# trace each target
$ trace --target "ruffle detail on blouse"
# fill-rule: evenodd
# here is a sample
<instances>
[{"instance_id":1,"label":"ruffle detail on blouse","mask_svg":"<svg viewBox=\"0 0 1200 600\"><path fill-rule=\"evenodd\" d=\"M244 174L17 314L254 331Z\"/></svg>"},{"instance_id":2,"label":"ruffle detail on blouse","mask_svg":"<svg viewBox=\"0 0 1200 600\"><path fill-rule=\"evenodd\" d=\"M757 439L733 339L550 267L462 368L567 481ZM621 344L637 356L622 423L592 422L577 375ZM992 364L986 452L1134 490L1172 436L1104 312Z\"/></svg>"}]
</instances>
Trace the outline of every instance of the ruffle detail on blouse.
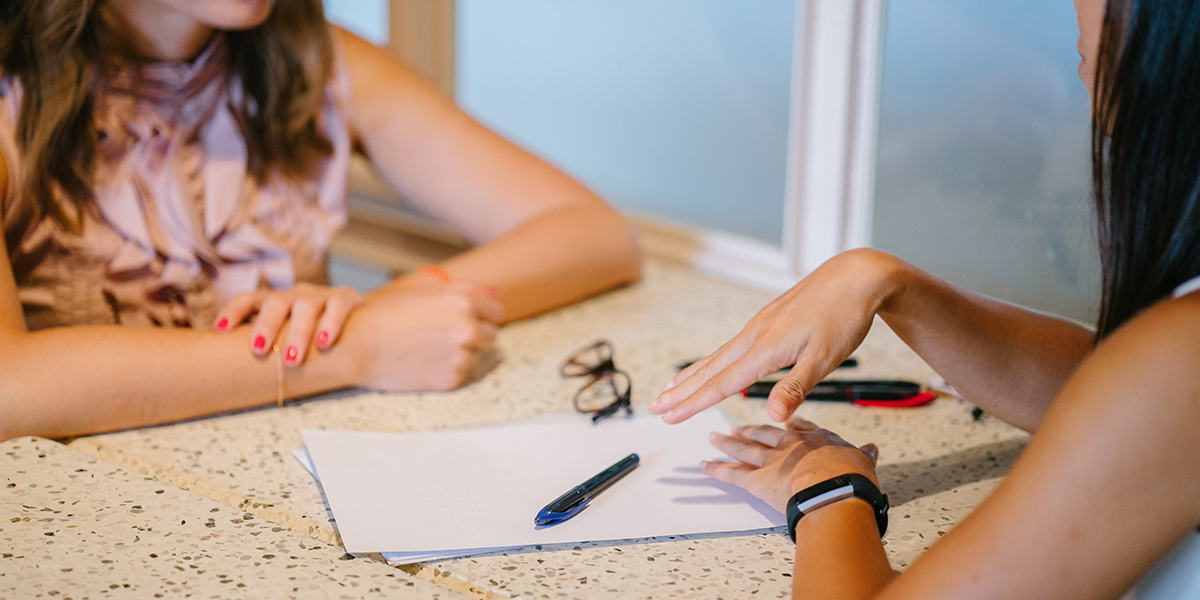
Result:
<instances>
[{"instance_id":1,"label":"ruffle detail on blouse","mask_svg":"<svg viewBox=\"0 0 1200 600\"><path fill-rule=\"evenodd\" d=\"M23 303L44 304L50 287L53 317L29 326L82 324L109 310L114 323L209 328L219 307L237 293L262 288L288 289L298 281L325 282L325 256L336 232L346 223L345 199L351 136L343 115L348 88L340 63L330 83L318 124L333 144L335 153L322 163L314 180L292 183L275 179L261 184L247 173L248 150L235 106L242 104L241 84L227 74L224 36L219 33L201 55L191 62L165 62L134 66L109 65L103 71L108 75L96 86L95 121L100 140L95 173L95 214L85 219L85 233L73 240L60 230L49 235L58 251L47 251L45 221L26 228L26 238L42 236L36 249L49 264L39 263L21 294ZM104 274L91 289L80 290L58 279L72 276L61 267L71 253L91 258ZM82 302L90 304L85 311L68 308ZM82 280L92 280L91 273L76 275ZM63 297L80 293L85 299Z\"/></svg>"}]
</instances>

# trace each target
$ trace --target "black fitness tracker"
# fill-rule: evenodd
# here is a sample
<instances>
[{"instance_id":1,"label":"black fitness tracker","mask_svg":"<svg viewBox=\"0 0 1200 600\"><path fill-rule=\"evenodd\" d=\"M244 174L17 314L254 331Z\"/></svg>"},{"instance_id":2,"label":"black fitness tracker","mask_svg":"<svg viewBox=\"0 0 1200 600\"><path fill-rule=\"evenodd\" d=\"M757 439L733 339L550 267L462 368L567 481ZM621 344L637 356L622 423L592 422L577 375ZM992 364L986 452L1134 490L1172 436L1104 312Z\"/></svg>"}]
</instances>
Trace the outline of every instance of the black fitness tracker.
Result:
<instances>
[{"instance_id":1,"label":"black fitness tracker","mask_svg":"<svg viewBox=\"0 0 1200 600\"><path fill-rule=\"evenodd\" d=\"M786 506L788 533L794 543L796 536L796 525L804 515L826 505L848 498L862 498L873 508L881 539L885 533L888 523L887 511L889 507L888 499L871 480L861 474L845 474L816 484L797 493L789 499Z\"/></svg>"}]
</instances>

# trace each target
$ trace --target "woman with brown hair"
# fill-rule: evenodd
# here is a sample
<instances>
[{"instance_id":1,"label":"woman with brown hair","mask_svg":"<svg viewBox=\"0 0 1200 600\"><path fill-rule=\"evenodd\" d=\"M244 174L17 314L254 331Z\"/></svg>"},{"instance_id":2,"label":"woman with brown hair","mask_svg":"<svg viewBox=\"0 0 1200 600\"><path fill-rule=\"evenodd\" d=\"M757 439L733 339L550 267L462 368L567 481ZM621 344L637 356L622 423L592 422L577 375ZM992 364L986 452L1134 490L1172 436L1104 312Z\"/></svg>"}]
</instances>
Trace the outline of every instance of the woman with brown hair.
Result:
<instances>
[{"instance_id":1,"label":"woman with brown hair","mask_svg":"<svg viewBox=\"0 0 1200 600\"><path fill-rule=\"evenodd\" d=\"M0 264L0 439L21 435L61 436L166 422L352 385L392 390L449 389L458 386L477 355L491 348L498 323L548 310L639 277L639 251L624 220L579 183L478 125L391 55L324 21L320 0L19 0L0 7L0 223L5 235ZM440 265L398 279L363 297L349 289L327 288L326 261L332 237L344 222L348 162L353 151L364 152L388 181L419 208L455 226L476 247Z\"/></svg>"},{"instance_id":2,"label":"woman with brown hair","mask_svg":"<svg viewBox=\"0 0 1200 600\"><path fill-rule=\"evenodd\" d=\"M678 376L649 408L678 423L779 367L796 365L770 393L767 410L776 421L788 420L809 391L862 341L877 314L968 400L1011 424L1035 433L1018 462L992 495L897 578L879 541L886 528L886 501L877 486L874 446L857 448L814 424L797 418L787 430L766 426L736 428L731 435L713 434L713 443L736 460L703 464L706 474L745 488L787 513L796 544L794 594L797 598L979 599L1117 599L1137 584L1135 599L1200 597L1200 303L1200 6L1194 0L1075 0L1080 26L1080 75L1093 97L1093 175L1103 272L1103 298L1097 330L970 294L884 253L863 249L835 257L763 310L731 342Z\"/></svg>"}]
</instances>

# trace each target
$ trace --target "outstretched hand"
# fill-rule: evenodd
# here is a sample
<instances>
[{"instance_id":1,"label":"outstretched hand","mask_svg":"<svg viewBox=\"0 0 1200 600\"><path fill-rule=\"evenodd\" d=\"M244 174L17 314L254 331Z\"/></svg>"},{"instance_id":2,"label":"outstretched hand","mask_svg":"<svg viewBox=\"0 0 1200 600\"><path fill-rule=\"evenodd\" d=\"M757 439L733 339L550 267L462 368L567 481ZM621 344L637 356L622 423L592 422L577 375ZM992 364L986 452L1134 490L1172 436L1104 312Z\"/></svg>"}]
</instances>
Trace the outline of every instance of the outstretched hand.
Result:
<instances>
[{"instance_id":1,"label":"outstretched hand","mask_svg":"<svg viewBox=\"0 0 1200 600\"><path fill-rule=\"evenodd\" d=\"M878 485L875 469L879 449L872 443L857 448L834 433L803 419L795 418L783 429L768 425L735 427L730 435L712 433L710 439L713 445L740 462L704 462L701 466L704 473L716 479L745 489L783 513L788 499L797 492L828 479L851 473L863 474Z\"/></svg>"},{"instance_id":2,"label":"outstretched hand","mask_svg":"<svg viewBox=\"0 0 1200 600\"><path fill-rule=\"evenodd\" d=\"M856 250L834 257L754 316L741 332L715 352L680 372L648 406L652 413L663 414L666 423L678 423L740 391L764 376L791 365L796 365L772 388L766 407L772 419L782 422L792 415L808 392L857 348L871 327L874 316L887 297L894 257L872 250Z\"/></svg>"}]
</instances>

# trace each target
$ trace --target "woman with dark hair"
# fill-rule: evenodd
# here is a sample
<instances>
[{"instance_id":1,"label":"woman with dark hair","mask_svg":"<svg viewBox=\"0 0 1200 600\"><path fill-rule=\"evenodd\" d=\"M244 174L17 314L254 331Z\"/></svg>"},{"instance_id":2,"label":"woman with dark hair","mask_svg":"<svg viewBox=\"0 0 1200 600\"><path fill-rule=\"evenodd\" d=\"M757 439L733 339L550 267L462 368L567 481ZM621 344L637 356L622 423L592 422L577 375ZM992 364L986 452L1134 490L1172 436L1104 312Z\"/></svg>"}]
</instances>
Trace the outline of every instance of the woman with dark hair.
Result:
<instances>
[{"instance_id":1,"label":"woman with dark hair","mask_svg":"<svg viewBox=\"0 0 1200 600\"><path fill-rule=\"evenodd\" d=\"M1153 577L1137 587L1137 597L1196 597L1200 592L1200 297L1200 117L1200 3L1189 0L1075 0L1080 28L1081 76L1093 95L1094 183L1103 271L1103 302L1097 331L970 294L885 254L869 250L852 251L832 259L754 317L742 332L713 354L679 374L649 407L671 423L682 421L776 369L796 364L768 398L768 412L777 422L788 419L810 390L862 341L876 314L968 400L1007 422L1036 433L1011 472L991 496L899 577L893 574L879 539L886 526L886 502L877 488L874 445L857 448L806 420L794 419L786 430L768 426L737 427L730 436L714 434L713 443L737 461L704 463L707 475L744 487L787 514L796 543L794 594L796 598L1019 598L1092 599L1121 597L1158 562ZM1188 589L1150 591L1156 583L1183 575Z\"/></svg>"},{"instance_id":2,"label":"woman with dark hair","mask_svg":"<svg viewBox=\"0 0 1200 600\"><path fill-rule=\"evenodd\" d=\"M560 306L639 277L639 254L631 228L584 186L477 124L391 55L325 22L320 0L15 0L0 7L0 229L0 439L29 434L55 437L166 422L347 386L407 390L456 388L479 353L491 349L498 324ZM328 287L326 264L332 237L344 223L348 164L354 150L366 154L385 178L419 208L457 228L476 247L436 267L422 268L367 295Z\"/></svg>"}]
</instances>

